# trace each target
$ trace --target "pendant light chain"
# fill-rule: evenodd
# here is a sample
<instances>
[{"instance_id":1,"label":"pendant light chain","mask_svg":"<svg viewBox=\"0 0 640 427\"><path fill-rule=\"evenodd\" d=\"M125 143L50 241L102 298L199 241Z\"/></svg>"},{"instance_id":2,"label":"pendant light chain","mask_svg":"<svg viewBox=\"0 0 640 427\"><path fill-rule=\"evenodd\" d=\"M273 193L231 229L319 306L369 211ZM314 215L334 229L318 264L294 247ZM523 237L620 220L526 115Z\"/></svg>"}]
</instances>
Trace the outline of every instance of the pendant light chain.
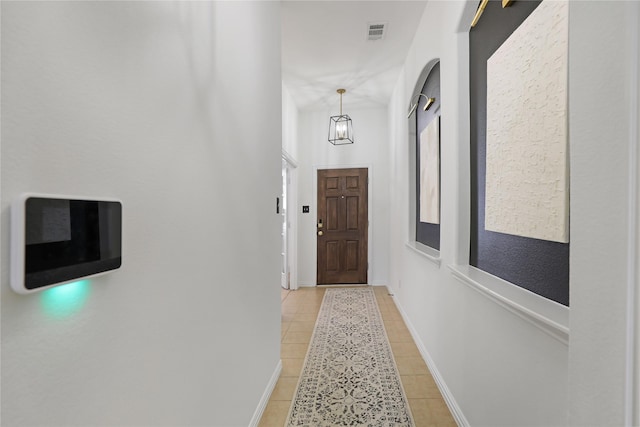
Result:
<instances>
[{"instance_id":1,"label":"pendant light chain","mask_svg":"<svg viewBox=\"0 0 640 427\"><path fill-rule=\"evenodd\" d=\"M343 94L347 91L345 89L341 88L342 89L338 89L337 92L338 93L340 94L340 116L342 116L342 98Z\"/></svg>"}]
</instances>

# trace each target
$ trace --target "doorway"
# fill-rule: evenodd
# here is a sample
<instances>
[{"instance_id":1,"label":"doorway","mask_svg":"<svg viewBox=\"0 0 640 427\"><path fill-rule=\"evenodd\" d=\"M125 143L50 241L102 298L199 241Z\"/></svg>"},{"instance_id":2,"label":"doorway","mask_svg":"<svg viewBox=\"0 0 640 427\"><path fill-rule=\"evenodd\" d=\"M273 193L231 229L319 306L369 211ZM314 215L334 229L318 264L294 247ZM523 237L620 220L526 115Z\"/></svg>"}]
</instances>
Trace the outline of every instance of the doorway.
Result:
<instances>
[{"instance_id":1,"label":"doorway","mask_svg":"<svg viewBox=\"0 0 640 427\"><path fill-rule=\"evenodd\" d=\"M318 169L317 174L318 191L317 212L317 284L366 284L368 267L368 168L355 168L353 169Z\"/></svg>"},{"instance_id":2,"label":"doorway","mask_svg":"<svg viewBox=\"0 0 640 427\"><path fill-rule=\"evenodd\" d=\"M294 290L298 289L297 276L297 218L296 214L297 196L297 170L298 164L290 155L283 150L282 155L282 193L278 204L279 210L278 212L281 216L281 287L285 289Z\"/></svg>"},{"instance_id":3,"label":"doorway","mask_svg":"<svg viewBox=\"0 0 640 427\"><path fill-rule=\"evenodd\" d=\"M289 225L287 204L290 181L289 166L287 160L283 158L282 161L282 194L279 206L282 221L281 224L281 287L284 289L290 289L290 273L288 251L289 247L288 240L288 233Z\"/></svg>"}]
</instances>

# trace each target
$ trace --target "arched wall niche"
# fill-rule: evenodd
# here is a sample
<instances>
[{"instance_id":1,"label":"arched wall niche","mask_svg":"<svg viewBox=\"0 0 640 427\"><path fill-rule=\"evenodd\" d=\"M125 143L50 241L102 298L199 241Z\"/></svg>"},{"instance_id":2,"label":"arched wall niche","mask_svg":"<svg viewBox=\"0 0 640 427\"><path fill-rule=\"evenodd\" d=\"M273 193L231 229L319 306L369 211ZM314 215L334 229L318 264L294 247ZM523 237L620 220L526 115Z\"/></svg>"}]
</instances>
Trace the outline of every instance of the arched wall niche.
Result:
<instances>
[{"instance_id":1,"label":"arched wall niche","mask_svg":"<svg viewBox=\"0 0 640 427\"><path fill-rule=\"evenodd\" d=\"M409 151L408 162L409 201L408 236L408 241L416 244L416 247L430 255L438 257L440 246L440 224L433 224L419 223L419 181L420 177L419 170L419 134L431 121L439 116L440 110L440 58L433 58L426 63L416 81L408 103L408 110L415 101L419 103L418 108L408 119L408 147ZM422 108L426 102L426 98L420 95L424 90L429 91L424 94L437 99L426 113Z\"/></svg>"}]
</instances>

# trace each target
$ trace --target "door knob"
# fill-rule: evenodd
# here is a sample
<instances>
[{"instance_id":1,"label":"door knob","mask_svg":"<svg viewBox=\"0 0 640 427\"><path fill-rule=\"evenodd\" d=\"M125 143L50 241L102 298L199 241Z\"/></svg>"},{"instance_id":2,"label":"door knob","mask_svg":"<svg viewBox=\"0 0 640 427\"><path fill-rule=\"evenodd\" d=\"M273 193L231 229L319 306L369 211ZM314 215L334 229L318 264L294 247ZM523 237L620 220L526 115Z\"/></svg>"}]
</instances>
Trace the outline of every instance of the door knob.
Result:
<instances>
[{"instance_id":1,"label":"door knob","mask_svg":"<svg viewBox=\"0 0 640 427\"><path fill-rule=\"evenodd\" d=\"M321 236L323 235L323 231L321 229L319 232L318 230L318 235Z\"/></svg>"}]
</instances>

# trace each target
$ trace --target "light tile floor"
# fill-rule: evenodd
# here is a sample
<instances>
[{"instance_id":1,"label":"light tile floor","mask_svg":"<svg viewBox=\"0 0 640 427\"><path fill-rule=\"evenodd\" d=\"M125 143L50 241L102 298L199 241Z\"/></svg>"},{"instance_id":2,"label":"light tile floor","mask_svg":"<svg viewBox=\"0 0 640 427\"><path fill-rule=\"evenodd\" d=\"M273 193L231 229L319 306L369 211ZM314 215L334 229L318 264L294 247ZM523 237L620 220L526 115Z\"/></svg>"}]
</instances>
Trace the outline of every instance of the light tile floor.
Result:
<instances>
[{"instance_id":1,"label":"light tile floor","mask_svg":"<svg viewBox=\"0 0 640 427\"><path fill-rule=\"evenodd\" d=\"M284 427L293 396L297 385L316 320L326 287L305 287L295 291L283 290L281 295L282 307L281 357L283 369L259 424L260 427ZM386 287L374 287L377 301L410 407L417 427L445 426L449 427L457 426L415 344Z\"/></svg>"}]
</instances>

